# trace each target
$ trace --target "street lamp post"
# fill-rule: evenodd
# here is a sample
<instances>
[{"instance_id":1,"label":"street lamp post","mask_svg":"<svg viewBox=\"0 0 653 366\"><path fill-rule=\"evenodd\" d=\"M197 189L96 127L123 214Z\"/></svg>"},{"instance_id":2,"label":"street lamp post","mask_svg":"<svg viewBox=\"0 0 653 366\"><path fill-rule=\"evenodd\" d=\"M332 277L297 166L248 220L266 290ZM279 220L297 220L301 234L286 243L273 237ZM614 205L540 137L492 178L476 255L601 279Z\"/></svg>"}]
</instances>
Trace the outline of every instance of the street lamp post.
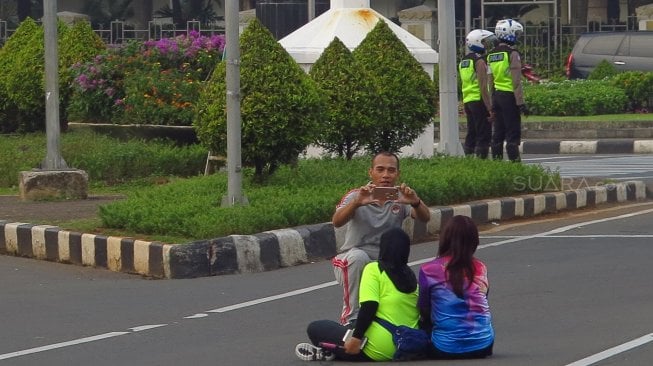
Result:
<instances>
[{"instance_id":1,"label":"street lamp post","mask_svg":"<svg viewBox=\"0 0 653 366\"><path fill-rule=\"evenodd\" d=\"M457 71L456 60L455 21L455 10L453 1L443 0L438 0L438 23L439 49L439 76L440 98L440 142L438 145L438 151L449 155L456 156L464 155L461 143L459 138L458 119Z\"/></svg>"},{"instance_id":2,"label":"street lamp post","mask_svg":"<svg viewBox=\"0 0 653 366\"><path fill-rule=\"evenodd\" d=\"M44 1L44 13L43 22L45 42L45 82L46 116L47 154L42 166L43 169L52 170L64 169L68 168L60 152L59 98L58 61L57 38L57 21L56 19L57 7L56 1Z\"/></svg>"},{"instance_id":3,"label":"street lamp post","mask_svg":"<svg viewBox=\"0 0 653 366\"><path fill-rule=\"evenodd\" d=\"M30 171L21 171L19 177L19 189L21 200L34 200L48 198L87 199L88 174L82 170L74 169L69 169L61 154L60 143L58 59L57 44L58 39L57 32L57 9L55 0L45 0L43 7L44 13L43 22L44 32L45 90L46 118L45 122L47 143L46 156L39 169L34 169Z\"/></svg>"},{"instance_id":4,"label":"street lamp post","mask_svg":"<svg viewBox=\"0 0 653 366\"><path fill-rule=\"evenodd\" d=\"M242 193L242 170L241 147L241 124L240 101L240 61L239 38L239 9L237 1L225 1L226 35L226 97L227 119L227 154L228 190L227 195L222 198L222 207L229 207L242 204L247 204L247 200Z\"/></svg>"}]
</instances>

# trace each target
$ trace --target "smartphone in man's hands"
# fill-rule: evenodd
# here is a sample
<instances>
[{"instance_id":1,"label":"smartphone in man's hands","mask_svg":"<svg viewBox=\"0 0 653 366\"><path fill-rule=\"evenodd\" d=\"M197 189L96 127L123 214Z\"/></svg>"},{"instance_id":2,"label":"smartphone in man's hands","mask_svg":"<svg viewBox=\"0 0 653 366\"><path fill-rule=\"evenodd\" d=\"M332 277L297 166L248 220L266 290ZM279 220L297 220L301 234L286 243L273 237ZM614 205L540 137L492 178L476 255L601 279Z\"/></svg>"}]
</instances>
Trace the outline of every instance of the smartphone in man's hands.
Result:
<instances>
[{"instance_id":1,"label":"smartphone in man's hands","mask_svg":"<svg viewBox=\"0 0 653 366\"><path fill-rule=\"evenodd\" d=\"M398 187L384 187L376 186L372 191L372 197L377 200L385 201L390 200L395 201L393 200L398 200L399 196L399 192Z\"/></svg>"}]
</instances>

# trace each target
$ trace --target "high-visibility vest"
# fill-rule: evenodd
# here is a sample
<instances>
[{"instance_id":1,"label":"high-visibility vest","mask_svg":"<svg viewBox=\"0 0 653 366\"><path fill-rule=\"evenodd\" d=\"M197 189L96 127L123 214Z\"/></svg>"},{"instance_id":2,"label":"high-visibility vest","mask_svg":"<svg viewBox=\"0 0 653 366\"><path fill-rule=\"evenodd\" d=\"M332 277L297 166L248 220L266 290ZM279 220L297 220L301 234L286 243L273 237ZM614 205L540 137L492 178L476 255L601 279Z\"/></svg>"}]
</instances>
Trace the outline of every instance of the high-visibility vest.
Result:
<instances>
[{"instance_id":1,"label":"high-visibility vest","mask_svg":"<svg viewBox=\"0 0 653 366\"><path fill-rule=\"evenodd\" d=\"M475 53L469 53L460 61L458 68L462 86L463 103L466 103L481 100L481 93L479 81L475 71L476 62L481 58Z\"/></svg>"},{"instance_id":2,"label":"high-visibility vest","mask_svg":"<svg viewBox=\"0 0 653 366\"><path fill-rule=\"evenodd\" d=\"M487 55L487 63L492 72L495 90L510 92L514 92L513 82L510 67L510 54L515 50L506 45L500 45Z\"/></svg>"}]
</instances>

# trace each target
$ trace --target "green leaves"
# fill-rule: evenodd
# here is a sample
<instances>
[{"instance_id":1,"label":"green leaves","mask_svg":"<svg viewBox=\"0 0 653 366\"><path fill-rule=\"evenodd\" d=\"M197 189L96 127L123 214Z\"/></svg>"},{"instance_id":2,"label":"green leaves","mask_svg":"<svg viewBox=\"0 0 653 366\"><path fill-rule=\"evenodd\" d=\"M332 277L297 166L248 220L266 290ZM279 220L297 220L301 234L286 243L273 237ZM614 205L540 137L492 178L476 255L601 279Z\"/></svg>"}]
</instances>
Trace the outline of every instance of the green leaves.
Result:
<instances>
[{"instance_id":1,"label":"green leaves","mask_svg":"<svg viewBox=\"0 0 653 366\"><path fill-rule=\"evenodd\" d=\"M536 115L563 116L578 116L622 113L626 107L627 97L623 90L611 84L609 80L567 80L562 82L530 85L524 85L524 91L525 101L532 113Z\"/></svg>"},{"instance_id":2,"label":"green leaves","mask_svg":"<svg viewBox=\"0 0 653 366\"><path fill-rule=\"evenodd\" d=\"M4 126L0 130L10 131L15 128L18 132L31 132L45 129L45 96L44 70L45 66L44 33L43 28L28 17L19 27L0 50L0 67L3 71L0 75L0 99L4 99L6 103L0 103L0 108L4 109L7 115L16 120L12 123L5 120L3 124L10 124L16 127L8 128ZM104 48L104 44L93 31L88 23L80 22L70 28L62 22L58 22L58 33L59 77L61 110L65 112L72 87L71 82L72 78L68 68L75 63L91 59ZM62 120L65 120L65 113L61 113Z\"/></svg>"},{"instance_id":3,"label":"green leaves","mask_svg":"<svg viewBox=\"0 0 653 366\"><path fill-rule=\"evenodd\" d=\"M373 117L377 107L375 86L363 70L356 62L348 48L337 38L335 38L312 67L310 73L311 78L315 81L320 92L325 97L327 111L324 124L321 128L322 132L318 138L318 144L328 152L350 159L363 148L372 141L374 134L374 125L376 121Z\"/></svg>"},{"instance_id":4,"label":"green leaves","mask_svg":"<svg viewBox=\"0 0 653 366\"><path fill-rule=\"evenodd\" d=\"M295 167L284 165L264 184L257 184L249 180L244 183L243 192L249 200L249 206L226 208L218 204L227 191L226 173L175 181L166 185L141 190L124 201L113 203L103 208L101 214L102 220L108 227L124 228L137 233L182 236L191 239L206 239L235 234L248 235L270 230L317 223L328 222L340 198L351 189L358 187L367 181L366 172L370 164L369 157L357 158L348 161L341 159L311 159L298 161ZM449 157L437 157L429 159L401 159L402 182L406 182L419 193L421 199L430 206L450 204L485 198L528 193L561 186L559 176L550 173L539 167L497 161Z\"/></svg>"},{"instance_id":5,"label":"green leaves","mask_svg":"<svg viewBox=\"0 0 653 366\"><path fill-rule=\"evenodd\" d=\"M368 144L367 148L371 151L383 150L396 152L416 139L430 122L435 112L435 105L436 91L430 78L419 63L410 53L405 46L394 34L385 22L379 21L375 27L354 51L353 55L363 70L373 82L376 94L374 137Z\"/></svg>"},{"instance_id":6,"label":"green leaves","mask_svg":"<svg viewBox=\"0 0 653 366\"><path fill-rule=\"evenodd\" d=\"M240 37L241 56L240 79L241 84L242 156L243 164L254 167L256 179L261 180L273 173L276 168L282 164L292 162L310 143L314 142L322 116L323 102L313 83L289 55L276 41L272 35L258 20L253 20ZM217 67L201 93L197 108L194 124L200 141L214 152L226 154L226 66L222 64Z\"/></svg>"}]
</instances>

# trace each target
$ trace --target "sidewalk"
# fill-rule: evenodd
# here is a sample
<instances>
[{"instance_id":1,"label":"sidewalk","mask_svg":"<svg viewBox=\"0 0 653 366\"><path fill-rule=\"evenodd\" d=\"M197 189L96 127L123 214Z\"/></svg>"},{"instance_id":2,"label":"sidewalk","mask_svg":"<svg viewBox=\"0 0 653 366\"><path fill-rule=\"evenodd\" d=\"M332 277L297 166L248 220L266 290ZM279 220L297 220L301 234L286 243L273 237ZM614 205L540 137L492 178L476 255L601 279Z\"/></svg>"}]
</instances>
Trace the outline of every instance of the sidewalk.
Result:
<instances>
[{"instance_id":1,"label":"sidewalk","mask_svg":"<svg viewBox=\"0 0 653 366\"><path fill-rule=\"evenodd\" d=\"M114 195L112 196L90 196L85 200L53 201L23 201L17 196L0 196L0 220L13 220L17 222L27 222L35 224L51 224L57 222L63 222L72 220L97 218L98 206L123 198L122 196Z\"/></svg>"}]
</instances>

